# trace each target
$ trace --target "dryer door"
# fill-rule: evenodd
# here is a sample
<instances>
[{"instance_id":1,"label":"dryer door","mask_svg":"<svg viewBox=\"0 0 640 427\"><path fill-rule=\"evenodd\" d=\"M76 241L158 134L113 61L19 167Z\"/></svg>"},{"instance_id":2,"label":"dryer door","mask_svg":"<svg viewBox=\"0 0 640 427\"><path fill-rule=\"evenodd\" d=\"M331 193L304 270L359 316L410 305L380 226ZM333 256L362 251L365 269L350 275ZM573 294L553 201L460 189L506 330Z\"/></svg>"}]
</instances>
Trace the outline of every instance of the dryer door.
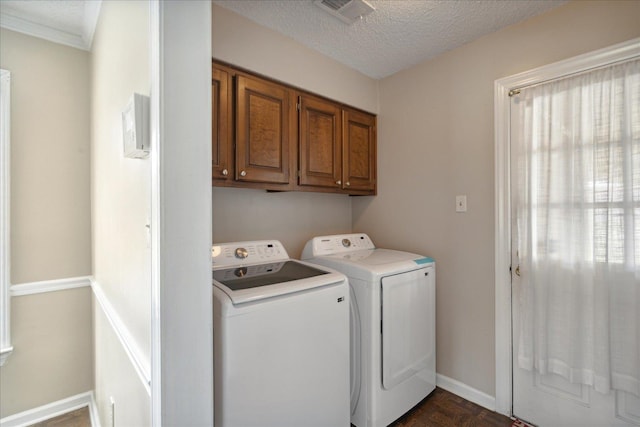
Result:
<instances>
[{"instance_id":1,"label":"dryer door","mask_svg":"<svg viewBox=\"0 0 640 427\"><path fill-rule=\"evenodd\" d=\"M383 385L385 389L390 389L403 381L428 367L427 361L432 357L435 350L435 276L433 266L382 278L382 363Z\"/></svg>"}]
</instances>

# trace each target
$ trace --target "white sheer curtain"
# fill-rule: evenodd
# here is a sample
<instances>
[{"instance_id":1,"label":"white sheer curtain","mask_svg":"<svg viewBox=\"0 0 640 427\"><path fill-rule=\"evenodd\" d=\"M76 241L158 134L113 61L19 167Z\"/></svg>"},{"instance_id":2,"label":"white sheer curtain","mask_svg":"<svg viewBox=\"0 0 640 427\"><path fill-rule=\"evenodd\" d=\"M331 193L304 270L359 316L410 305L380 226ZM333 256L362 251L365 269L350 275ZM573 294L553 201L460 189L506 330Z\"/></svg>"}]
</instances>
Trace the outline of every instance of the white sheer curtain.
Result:
<instances>
[{"instance_id":1,"label":"white sheer curtain","mask_svg":"<svg viewBox=\"0 0 640 427\"><path fill-rule=\"evenodd\" d=\"M590 385L600 392L607 393L612 389L623 390L640 396L640 60L634 60L521 90L515 110L521 122L512 151L512 200L517 252L522 290L520 303L521 317L518 362L521 368L562 375L572 382Z\"/></svg>"}]
</instances>

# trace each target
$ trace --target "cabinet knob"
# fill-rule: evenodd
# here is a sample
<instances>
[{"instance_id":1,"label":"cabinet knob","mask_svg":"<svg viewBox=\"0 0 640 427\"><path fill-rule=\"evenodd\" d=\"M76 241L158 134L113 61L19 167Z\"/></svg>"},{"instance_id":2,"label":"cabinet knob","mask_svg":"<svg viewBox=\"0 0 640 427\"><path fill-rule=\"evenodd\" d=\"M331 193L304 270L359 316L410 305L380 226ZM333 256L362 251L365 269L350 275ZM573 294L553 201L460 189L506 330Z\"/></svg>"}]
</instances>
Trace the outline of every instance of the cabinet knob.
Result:
<instances>
[{"instance_id":1,"label":"cabinet knob","mask_svg":"<svg viewBox=\"0 0 640 427\"><path fill-rule=\"evenodd\" d=\"M244 170L240 172L240 176L244 177L245 176L247 175L246 170L245 172Z\"/></svg>"},{"instance_id":2,"label":"cabinet knob","mask_svg":"<svg viewBox=\"0 0 640 427\"><path fill-rule=\"evenodd\" d=\"M341 185L342 184L341 180L340 180L336 181L337 186L338 185Z\"/></svg>"},{"instance_id":3,"label":"cabinet knob","mask_svg":"<svg viewBox=\"0 0 640 427\"><path fill-rule=\"evenodd\" d=\"M228 169L223 169L222 172L221 172L223 176L228 176L229 172L228 173Z\"/></svg>"},{"instance_id":4,"label":"cabinet knob","mask_svg":"<svg viewBox=\"0 0 640 427\"><path fill-rule=\"evenodd\" d=\"M350 182L347 181L346 184L346 186L350 186Z\"/></svg>"}]
</instances>

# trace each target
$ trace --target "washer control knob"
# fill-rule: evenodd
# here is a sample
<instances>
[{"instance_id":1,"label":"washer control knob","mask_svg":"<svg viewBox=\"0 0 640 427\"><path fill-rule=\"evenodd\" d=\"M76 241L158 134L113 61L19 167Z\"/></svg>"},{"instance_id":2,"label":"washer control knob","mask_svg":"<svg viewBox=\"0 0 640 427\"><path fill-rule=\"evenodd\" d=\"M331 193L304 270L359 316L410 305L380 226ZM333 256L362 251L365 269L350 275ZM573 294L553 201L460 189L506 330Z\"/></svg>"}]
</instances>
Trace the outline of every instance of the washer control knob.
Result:
<instances>
[{"instance_id":1,"label":"washer control knob","mask_svg":"<svg viewBox=\"0 0 640 427\"><path fill-rule=\"evenodd\" d=\"M345 247L350 247L351 245L351 243L349 239L346 238L342 240L342 245Z\"/></svg>"},{"instance_id":2,"label":"washer control knob","mask_svg":"<svg viewBox=\"0 0 640 427\"><path fill-rule=\"evenodd\" d=\"M241 248L236 248L235 253L235 257L240 259L244 259L248 257L248 253L247 249L240 247Z\"/></svg>"}]
</instances>

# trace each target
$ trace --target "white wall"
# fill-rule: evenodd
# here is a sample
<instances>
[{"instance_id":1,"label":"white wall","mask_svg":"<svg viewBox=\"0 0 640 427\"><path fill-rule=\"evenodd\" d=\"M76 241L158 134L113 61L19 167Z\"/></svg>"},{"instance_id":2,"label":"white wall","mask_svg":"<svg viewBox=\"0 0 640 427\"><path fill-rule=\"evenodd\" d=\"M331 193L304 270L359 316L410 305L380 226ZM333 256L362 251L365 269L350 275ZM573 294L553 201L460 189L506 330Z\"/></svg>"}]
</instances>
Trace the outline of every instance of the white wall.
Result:
<instances>
[{"instance_id":1,"label":"white wall","mask_svg":"<svg viewBox=\"0 0 640 427\"><path fill-rule=\"evenodd\" d=\"M152 63L153 88L151 101L152 143L151 152L152 174L152 197L153 274L152 294L153 306L152 425L157 426L213 426L213 320L211 270L211 247L212 241L211 218L212 111L211 82L211 3L203 1L166 1L151 3Z\"/></svg>"},{"instance_id":2,"label":"white wall","mask_svg":"<svg viewBox=\"0 0 640 427\"><path fill-rule=\"evenodd\" d=\"M369 233L377 245L408 250L434 257L437 263L437 372L495 397L494 250L494 174L493 83L497 79L640 36L640 2L577 1L480 39L380 81L380 112L378 118L378 196L353 199L353 228ZM466 194L468 198L468 213L455 213L455 195Z\"/></svg>"},{"instance_id":3,"label":"white wall","mask_svg":"<svg viewBox=\"0 0 640 427\"><path fill-rule=\"evenodd\" d=\"M0 68L11 71L11 284L89 275L91 271L89 172L89 53L4 29L0 29ZM0 370L0 418L88 391L93 388L90 295L90 291L86 288L15 297L11 298L11 333L14 350Z\"/></svg>"},{"instance_id":4,"label":"white wall","mask_svg":"<svg viewBox=\"0 0 640 427\"><path fill-rule=\"evenodd\" d=\"M110 427L111 405L110 397L114 397L115 406L114 410L115 426L151 426L151 401L147 392L141 385L140 379L122 345L96 299L93 298L93 315L95 350L95 395L101 426Z\"/></svg>"},{"instance_id":5,"label":"white wall","mask_svg":"<svg viewBox=\"0 0 640 427\"><path fill-rule=\"evenodd\" d=\"M212 8L212 51L215 58L312 92L373 113L377 113L377 81L312 50L278 33L261 26L235 13L214 4ZM290 256L298 258L307 240L315 235L351 232L351 197L344 195L294 192L288 193L268 193L257 190L213 187L213 241L218 242L264 239L277 239L282 241Z\"/></svg>"},{"instance_id":6,"label":"white wall","mask_svg":"<svg viewBox=\"0 0 640 427\"><path fill-rule=\"evenodd\" d=\"M108 343L122 344L113 338L114 332L108 322L98 321L106 315L117 317L125 330L123 334L129 337L133 356L150 375L151 323L151 253L146 226L151 213L150 185L151 180L149 159L132 159L123 157L122 142L121 112L134 92L149 96L150 91L149 4L146 0L122 2L103 2L93 43L91 59L91 164L93 275L107 302L114 310L110 313L95 313L94 336L97 356L95 368L96 398L103 425L108 425L109 399L113 395L117 408L115 425L135 425L138 421L149 417L150 397L141 380L131 382L132 361L122 356L124 349L113 350L113 359L101 353ZM93 304L96 311L102 311L101 304Z\"/></svg>"}]
</instances>

